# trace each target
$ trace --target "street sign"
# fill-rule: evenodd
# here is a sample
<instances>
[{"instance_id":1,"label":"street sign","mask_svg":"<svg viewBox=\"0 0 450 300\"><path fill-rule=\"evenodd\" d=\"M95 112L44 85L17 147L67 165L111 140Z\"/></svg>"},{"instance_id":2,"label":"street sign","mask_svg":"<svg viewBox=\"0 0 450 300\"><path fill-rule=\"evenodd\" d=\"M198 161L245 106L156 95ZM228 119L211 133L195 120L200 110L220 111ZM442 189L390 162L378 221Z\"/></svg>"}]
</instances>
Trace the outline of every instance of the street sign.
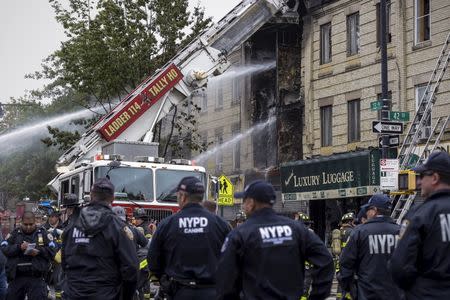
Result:
<instances>
[{"instance_id":1,"label":"street sign","mask_svg":"<svg viewBox=\"0 0 450 300\"><path fill-rule=\"evenodd\" d=\"M402 121L406 122L410 120L410 113L408 112L402 112L390 111L389 114L389 119L392 121Z\"/></svg>"},{"instance_id":2,"label":"street sign","mask_svg":"<svg viewBox=\"0 0 450 300\"><path fill-rule=\"evenodd\" d=\"M398 134L402 134L403 132L403 123L396 122L382 121L373 121L372 124L372 129L374 133L385 133Z\"/></svg>"},{"instance_id":3,"label":"street sign","mask_svg":"<svg viewBox=\"0 0 450 300\"><path fill-rule=\"evenodd\" d=\"M233 206L234 204L234 187L230 180L224 175L223 175L219 177L219 190L218 205L227 206Z\"/></svg>"},{"instance_id":4,"label":"street sign","mask_svg":"<svg viewBox=\"0 0 450 300\"><path fill-rule=\"evenodd\" d=\"M382 101L373 101L375 102L371 102L370 105L372 111L377 111L382 109Z\"/></svg>"},{"instance_id":5,"label":"street sign","mask_svg":"<svg viewBox=\"0 0 450 300\"><path fill-rule=\"evenodd\" d=\"M398 183L399 163L399 159L380 159L380 189L383 190L397 190L398 188Z\"/></svg>"},{"instance_id":6,"label":"street sign","mask_svg":"<svg viewBox=\"0 0 450 300\"><path fill-rule=\"evenodd\" d=\"M389 135L389 144L386 146L391 147L398 147L400 143L400 140L399 135ZM379 146L382 147L383 145L382 141L382 137L380 137L379 140Z\"/></svg>"}]
</instances>

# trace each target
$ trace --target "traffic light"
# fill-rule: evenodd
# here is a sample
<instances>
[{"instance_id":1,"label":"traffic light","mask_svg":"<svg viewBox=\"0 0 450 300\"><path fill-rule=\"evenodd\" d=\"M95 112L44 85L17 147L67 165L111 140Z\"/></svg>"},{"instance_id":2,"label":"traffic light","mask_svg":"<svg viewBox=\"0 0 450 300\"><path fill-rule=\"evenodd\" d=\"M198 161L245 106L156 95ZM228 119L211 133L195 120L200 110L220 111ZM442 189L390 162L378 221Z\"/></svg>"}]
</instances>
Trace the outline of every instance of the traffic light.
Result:
<instances>
[{"instance_id":1,"label":"traffic light","mask_svg":"<svg viewBox=\"0 0 450 300\"><path fill-rule=\"evenodd\" d=\"M416 191L418 186L417 183L417 179L419 175L414 172L415 171L409 170L402 170L399 172L398 179L398 190L401 192L407 192L412 193Z\"/></svg>"}]
</instances>

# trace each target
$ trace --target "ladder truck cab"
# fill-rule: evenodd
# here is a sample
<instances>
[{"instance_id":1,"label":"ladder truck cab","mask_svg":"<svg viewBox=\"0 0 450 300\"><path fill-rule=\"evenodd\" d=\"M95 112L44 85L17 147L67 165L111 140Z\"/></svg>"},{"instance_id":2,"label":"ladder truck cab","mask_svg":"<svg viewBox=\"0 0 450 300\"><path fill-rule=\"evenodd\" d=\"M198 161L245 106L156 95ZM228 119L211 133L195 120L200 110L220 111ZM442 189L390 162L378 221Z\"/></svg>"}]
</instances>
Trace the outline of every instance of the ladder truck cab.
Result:
<instances>
[{"instance_id":1,"label":"ladder truck cab","mask_svg":"<svg viewBox=\"0 0 450 300\"><path fill-rule=\"evenodd\" d=\"M260 28L275 16L280 16L284 20L298 24L299 0L244 0L233 9L221 20L202 33L152 76L146 79L114 108L87 131L83 135L78 142L61 156L57 163L58 176L49 183L49 187L57 194L60 201L65 193L76 193L81 203L95 180L101 177L109 176L116 187L116 204L135 208L142 207L148 209L148 215L177 211L175 197L170 193L182 177L193 175L199 178L208 186L204 168L167 162L157 158L157 147L153 143L153 130L157 122L167 115L171 108L203 89L206 85L210 77L219 75L226 71L230 65L227 56L239 47ZM126 160L121 160L119 155L127 156ZM137 150L138 145L147 150ZM131 156L135 151L140 153ZM142 156L136 160L135 156Z\"/></svg>"},{"instance_id":2,"label":"ladder truck cab","mask_svg":"<svg viewBox=\"0 0 450 300\"><path fill-rule=\"evenodd\" d=\"M73 170L61 174L57 180L59 184L59 202L65 194L70 193L77 195L79 199L85 203L89 202L90 189L93 183L99 178L108 177L115 186L115 200L113 204L125 207L128 216L132 216L135 208L143 208L150 219L159 220L178 211L176 188L179 182L183 177L190 176L198 177L206 186L207 179L205 169L199 166L193 166L190 160L182 159L177 159L167 162L163 158L157 157L158 149L158 143L128 142L111 142L103 146L102 151L96 154L89 160L79 162Z\"/></svg>"}]
</instances>

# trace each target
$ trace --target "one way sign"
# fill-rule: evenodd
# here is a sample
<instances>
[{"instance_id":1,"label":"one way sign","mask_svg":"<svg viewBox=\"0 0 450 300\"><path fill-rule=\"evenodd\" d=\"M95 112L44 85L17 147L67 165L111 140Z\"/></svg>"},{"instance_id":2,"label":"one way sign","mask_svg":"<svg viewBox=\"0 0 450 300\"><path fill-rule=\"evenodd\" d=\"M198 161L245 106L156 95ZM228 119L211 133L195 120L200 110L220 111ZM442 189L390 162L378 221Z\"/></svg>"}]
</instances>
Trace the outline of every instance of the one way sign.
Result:
<instances>
[{"instance_id":1,"label":"one way sign","mask_svg":"<svg viewBox=\"0 0 450 300\"><path fill-rule=\"evenodd\" d=\"M385 133L398 134L402 134L403 132L403 123L398 122L378 121L373 121L372 124L372 129L374 133Z\"/></svg>"}]
</instances>

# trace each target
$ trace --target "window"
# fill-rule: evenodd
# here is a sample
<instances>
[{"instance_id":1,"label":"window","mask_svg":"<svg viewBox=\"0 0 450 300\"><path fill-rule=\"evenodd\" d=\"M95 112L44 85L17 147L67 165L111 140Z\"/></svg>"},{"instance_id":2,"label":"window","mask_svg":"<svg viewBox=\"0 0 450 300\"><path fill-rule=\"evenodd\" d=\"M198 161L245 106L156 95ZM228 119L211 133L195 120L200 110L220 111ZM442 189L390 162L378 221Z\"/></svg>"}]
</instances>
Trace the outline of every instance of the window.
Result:
<instances>
[{"instance_id":1,"label":"window","mask_svg":"<svg viewBox=\"0 0 450 300\"><path fill-rule=\"evenodd\" d=\"M355 100L349 101L347 105L348 109L348 143L360 141L360 131L361 133L360 126L361 122L360 113L360 100L359 99Z\"/></svg>"},{"instance_id":2,"label":"window","mask_svg":"<svg viewBox=\"0 0 450 300\"><path fill-rule=\"evenodd\" d=\"M324 106L320 108L321 128L321 146L324 147L331 146L332 144L332 106L330 105L328 106Z\"/></svg>"},{"instance_id":3,"label":"window","mask_svg":"<svg viewBox=\"0 0 450 300\"><path fill-rule=\"evenodd\" d=\"M71 190L70 192L74 194L78 197L79 195L80 179L79 176L76 176L71 178Z\"/></svg>"},{"instance_id":4,"label":"window","mask_svg":"<svg viewBox=\"0 0 450 300\"><path fill-rule=\"evenodd\" d=\"M359 53L360 45L359 19L359 14L358 12L347 16L347 56L351 56Z\"/></svg>"},{"instance_id":5,"label":"window","mask_svg":"<svg viewBox=\"0 0 450 300\"><path fill-rule=\"evenodd\" d=\"M430 39L430 0L415 0L415 44L418 44L422 42L426 41Z\"/></svg>"},{"instance_id":6,"label":"window","mask_svg":"<svg viewBox=\"0 0 450 300\"><path fill-rule=\"evenodd\" d=\"M207 110L208 101L206 92L200 92L200 93L197 98L198 98L198 102L200 109L200 113L204 113L208 111Z\"/></svg>"},{"instance_id":7,"label":"window","mask_svg":"<svg viewBox=\"0 0 450 300\"><path fill-rule=\"evenodd\" d=\"M325 64L331 62L331 54L332 56L331 47L331 23L326 23L326 24L320 26L320 62L321 64Z\"/></svg>"},{"instance_id":8,"label":"window","mask_svg":"<svg viewBox=\"0 0 450 300\"><path fill-rule=\"evenodd\" d=\"M241 145L240 140L239 140L235 142L233 146L233 165L235 170L240 170L240 158L241 150L240 152ZM240 125L241 124L237 123L232 126L232 139L237 136L240 132Z\"/></svg>"},{"instance_id":9,"label":"window","mask_svg":"<svg viewBox=\"0 0 450 300\"><path fill-rule=\"evenodd\" d=\"M218 83L218 85L216 91L216 109L222 109L223 107L223 88L221 84L222 83Z\"/></svg>"},{"instance_id":10,"label":"window","mask_svg":"<svg viewBox=\"0 0 450 300\"><path fill-rule=\"evenodd\" d=\"M242 76L241 78L238 77L233 80L233 91L232 96L233 94L232 103L232 104L236 104L240 103L241 91L241 80L243 80Z\"/></svg>"},{"instance_id":11,"label":"window","mask_svg":"<svg viewBox=\"0 0 450 300\"><path fill-rule=\"evenodd\" d=\"M416 111L419 109L421 100L422 100L426 91L427 85L420 85L415 87ZM423 128L422 132L421 138L428 138L428 137L431 133L431 112L430 115L428 119L425 124L426 124L424 130ZM429 92L427 96L424 100L424 101L428 102L430 93Z\"/></svg>"},{"instance_id":12,"label":"window","mask_svg":"<svg viewBox=\"0 0 450 300\"><path fill-rule=\"evenodd\" d=\"M386 23L387 43L390 43L392 39L391 32L390 23L391 25L391 2L387 0L386 7L387 11L386 16ZM380 3L377 3L376 6L377 34L377 47L379 47L381 42L381 22L380 7Z\"/></svg>"},{"instance_id":13,"label":"window","mask_svg":"<svg viewBox=\"0 0 450 300\"><path fill-rule=\"evenodd\" d=\"M215 161L216 169L216 173L219 173L223 171L223 152L220 148L219 146L223 144L223 130L221 129L216 129L215 134L215 140L216 144L215 146L217 147Z\"/></svg>"}]
</instances>

